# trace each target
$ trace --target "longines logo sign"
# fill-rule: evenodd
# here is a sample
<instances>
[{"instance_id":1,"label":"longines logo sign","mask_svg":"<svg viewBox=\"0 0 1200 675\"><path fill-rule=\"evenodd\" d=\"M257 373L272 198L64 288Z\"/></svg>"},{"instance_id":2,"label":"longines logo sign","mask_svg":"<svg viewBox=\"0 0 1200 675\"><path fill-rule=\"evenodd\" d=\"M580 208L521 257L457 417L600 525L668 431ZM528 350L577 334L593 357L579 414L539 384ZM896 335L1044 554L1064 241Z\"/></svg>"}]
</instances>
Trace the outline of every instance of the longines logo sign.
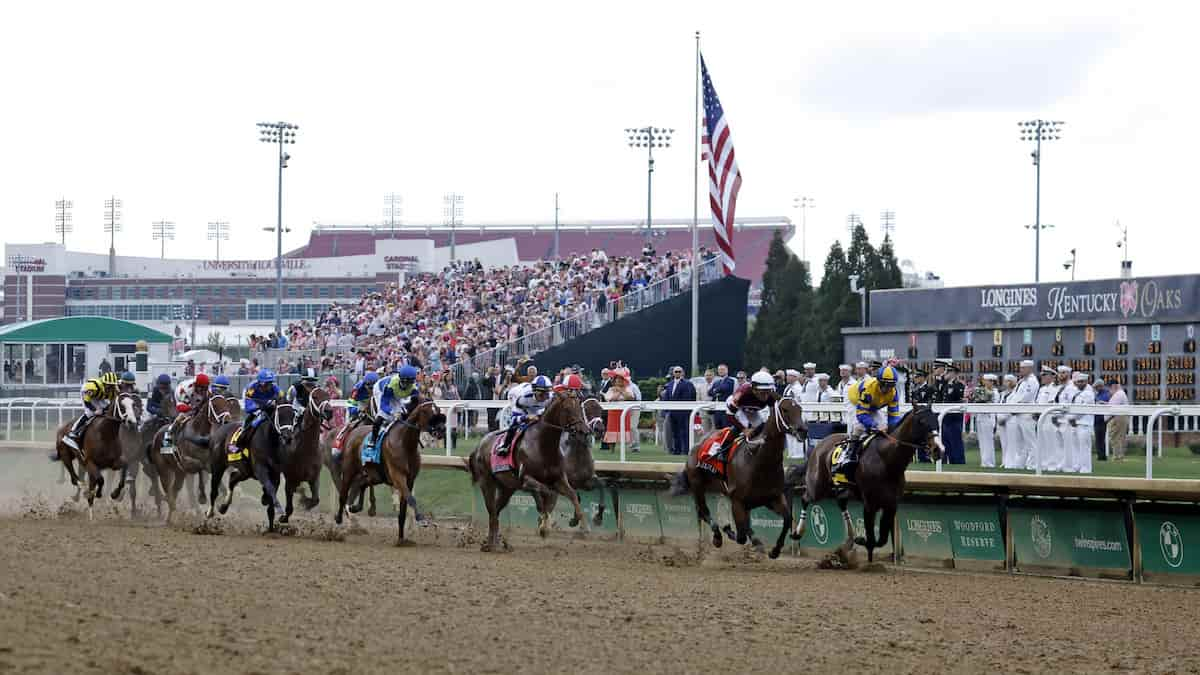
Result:
<instances>
[{"instance_id":1,"label":"longines logo sign","mask_svg":"<svg viewBox=\"0 0 1200 675\"><path fill-rule=\"evenodd\" d=\"M1151 318L1184 308L1184 293L1182 288L1169 286L1156 280L1127 280L1114 285L1100 285L1104 282L1050 287L1046 290L1043 306L1039 299L1039 286L978 289L981 309L990 309L1004 317L1005 322L1011 322L1027 308L1033 308L1034 314L1019 317L1029 321L1080 318Z\"/></svg>"}]
</instances>

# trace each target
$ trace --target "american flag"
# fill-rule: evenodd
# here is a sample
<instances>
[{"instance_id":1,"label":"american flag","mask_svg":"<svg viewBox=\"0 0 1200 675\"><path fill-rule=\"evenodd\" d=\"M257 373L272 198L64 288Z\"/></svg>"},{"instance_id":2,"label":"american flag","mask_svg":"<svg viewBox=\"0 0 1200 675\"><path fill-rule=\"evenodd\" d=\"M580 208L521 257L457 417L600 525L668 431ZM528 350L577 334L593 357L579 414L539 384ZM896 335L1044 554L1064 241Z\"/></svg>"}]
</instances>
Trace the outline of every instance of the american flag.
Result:
<instances>
[{"instance_id":1,"label":"american flag","mask_svg":"<svg viewBox=\"0 0 1200 675\"><path fill-rule=\"evenodd\" d=\"M733 229L737 196L741 185L741 176L735 158L734 148L724 111L713 86L702 55L701 63L704 99L704 132L702 136L702 159L708 162L710 201L713 223L725 273L730 275L735 269L735 258L733 244Z\"/></svg>"}]
</instances>

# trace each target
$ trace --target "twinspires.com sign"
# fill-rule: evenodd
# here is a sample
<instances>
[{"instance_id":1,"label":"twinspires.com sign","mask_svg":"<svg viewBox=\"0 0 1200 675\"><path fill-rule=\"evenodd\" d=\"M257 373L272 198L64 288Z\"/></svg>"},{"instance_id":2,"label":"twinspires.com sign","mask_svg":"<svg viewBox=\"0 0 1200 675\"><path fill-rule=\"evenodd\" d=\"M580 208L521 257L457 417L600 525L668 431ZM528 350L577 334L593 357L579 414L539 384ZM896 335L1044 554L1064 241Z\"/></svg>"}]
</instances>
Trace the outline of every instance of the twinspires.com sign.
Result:
<instances>
[{"instance_id":1,"label":"twinspires.com sign","mask_svg":"<svg viewBox=\"0 0 1200 675\"><path fill-rule=\"evenodd\" d=\"M1057 322L1081 320L1119 320L1123 321L1193 319L1200 313L1200 276L1191 275L1152 278L1104 280L1018 286L996 286L874 291L870 298L871 327L916 327L1006 323Z\"/></svg>"}]
</instances>

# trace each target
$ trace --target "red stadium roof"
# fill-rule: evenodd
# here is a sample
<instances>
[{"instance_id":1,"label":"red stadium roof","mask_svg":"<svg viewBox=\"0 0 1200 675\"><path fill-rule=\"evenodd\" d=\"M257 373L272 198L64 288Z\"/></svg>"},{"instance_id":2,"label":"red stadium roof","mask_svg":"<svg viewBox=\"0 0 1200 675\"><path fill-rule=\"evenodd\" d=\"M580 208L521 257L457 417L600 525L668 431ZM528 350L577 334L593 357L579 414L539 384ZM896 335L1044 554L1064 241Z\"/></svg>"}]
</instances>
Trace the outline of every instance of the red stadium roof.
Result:
<instances>
[{"instance_id":1,"label":"red stadium roof","mask_svg":"<svg viewBox=\"0 0 1200 675\"><path fill-rule=\"evenodd\" d=\"M392 238L405 239L432 239L437 247L449 246L450 227L446 225L397 225L394 231L388 226L318 225L312 230L308 244L288 253L287 257L316 258L374 254L376 240ZM562 255L589 253L593 247L601 249L610 255L637 256L646 240L644 221L575 221L559 223L559 250ZM521 261L531 261L552 257L554 248L554 223L518 223L514 224L463 224L455 227L457 245L507 238L514 238ZM782 230L786 242L794 232L794 225L785 217L739 219L735 226L734 244L737 257L736 275L760 284L771 237L776 230ZM691 248L690 220L666 220L654 222L652 240L657 251L684 250ZM701 225L699 236L700 246L715 248L713 229L705 220Z\"/></svg>"}]
</instances>

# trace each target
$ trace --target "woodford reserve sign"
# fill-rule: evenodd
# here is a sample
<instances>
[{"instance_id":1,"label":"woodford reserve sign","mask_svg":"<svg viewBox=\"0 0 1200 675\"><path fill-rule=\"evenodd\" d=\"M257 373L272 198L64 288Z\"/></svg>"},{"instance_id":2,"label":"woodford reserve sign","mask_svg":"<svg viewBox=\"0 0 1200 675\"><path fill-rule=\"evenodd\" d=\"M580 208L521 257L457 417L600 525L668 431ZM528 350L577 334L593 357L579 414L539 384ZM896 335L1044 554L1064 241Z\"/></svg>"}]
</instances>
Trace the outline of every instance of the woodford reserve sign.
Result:
<instances>
[{"instance_id":1,"label":"woodford reserve sign","mask_svg":"<svg viewBox=\"0 0 1200 675\"><path fill-rule=\"evenodd\" d=\"M911 328L973 324L1022 323L1077 321L1160 321L1195 319L1200 313L1200 275L1086 281L1055 284L890 290L872 292L870 296L870 323L873 328L894 326Z\"/></svg>"}]
</instances>

